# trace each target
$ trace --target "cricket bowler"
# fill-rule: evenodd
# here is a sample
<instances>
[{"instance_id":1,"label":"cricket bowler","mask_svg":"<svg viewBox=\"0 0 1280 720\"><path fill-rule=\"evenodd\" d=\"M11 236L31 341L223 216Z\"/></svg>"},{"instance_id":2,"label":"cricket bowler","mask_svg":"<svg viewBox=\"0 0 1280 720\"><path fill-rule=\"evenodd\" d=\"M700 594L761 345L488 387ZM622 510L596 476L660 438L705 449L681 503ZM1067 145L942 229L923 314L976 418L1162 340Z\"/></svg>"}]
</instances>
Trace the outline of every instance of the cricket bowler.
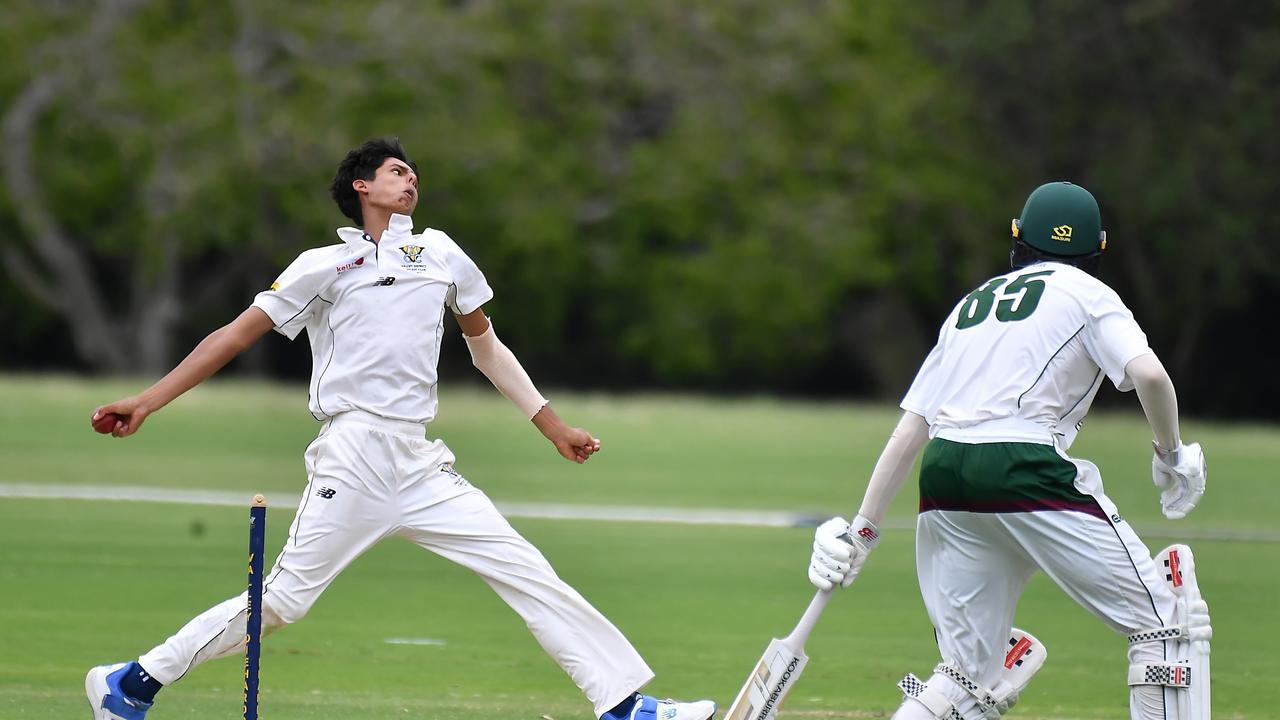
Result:
<instances>
[{"instance_id":1,"label":"cricket bowler","mask_svg":"<svg viewBox=\"0 0 1280 720\"><path fill-rule=\"evenodd\" d=\"M976 720L1004 715L1034 674L1022 662L1039 644L1010 630L1018 601L1030 576L1041 570L1075 601L1128 640L1129 675L1115 679L1128 685L1133 720L1209 720L1209 614L1198 590L1190 548L1177 544L1154 557L1105 494L1097 466L1067 453L1102 382L1109 380L1121 391L1135 390L1154 435L1153 477L1165 517L1181 519L1198 504L1206 488L1205 460L1200 445L1181 441L1175 388L1132 314L1113 290L1095 277L1107 243L1096 199L1080 185L1057 181L1034 189L1012 227L1011 271L984 282L955 305L900 406L904 412L874 468L857 517L851 523L836 517L818 527L808 574L820 590L851 584L879 539L878 525L922 449L916 546L919 585L942 657L926 681L909 674L899 685L904 695L896 720Z\"/></svg>"},{"instance_id":2,"label":"cricket bowler","mask_svg":"<svg viewBox=\"0 0 1280 720\"><path fill-rule=\"evenodd\" d=\"M203 340L178 366L144 392L98 408L93 415L95 428L122 438L137 432L147 417L207 378L272 329L293 340L305 328L314 355L308 405L321 430L303 455L308 481L285 544L264 581L262 620L263 635L300 619L344 568L379 541L395 535L474 571L524 620L536 639L580 689L603 720L708 720L717 708L710 700L683 704L638 693L654 674L623 634L556 574L542 554L511 527L486 495L454 469L455 456L441 440L427 437L437 410L437 367L447 308L454 313L476 366L567 459L581 464L601 449L601 443L585 430L567 425L541 395L512 352L499 340L482 307L494 294L479 268L446 233L433 229L415 230L411 216L419 200L418 173L398 141L374 139L349 152L339 166L330 191L339 209L357 225L337 229L339 243L304 251L239 317ZM86 689L94 720L142 720L158 692L206 661L244 652L247 597L242 593L208 609L135 661L92 668L86 678ZM537 717L541 711L531 707L523 716Z\"/></svg>"}]
</instances>

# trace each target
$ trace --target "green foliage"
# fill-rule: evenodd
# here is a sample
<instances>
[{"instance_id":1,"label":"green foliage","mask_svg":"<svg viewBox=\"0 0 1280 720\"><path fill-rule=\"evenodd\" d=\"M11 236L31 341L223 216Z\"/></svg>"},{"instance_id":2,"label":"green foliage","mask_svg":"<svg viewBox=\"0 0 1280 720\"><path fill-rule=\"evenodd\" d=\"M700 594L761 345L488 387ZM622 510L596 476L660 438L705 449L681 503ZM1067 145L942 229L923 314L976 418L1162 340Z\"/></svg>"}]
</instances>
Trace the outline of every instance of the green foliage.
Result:
<instances>
[{"instance_id":1,"label":"green foliage","mask_svg":"<svg viewBox=\"0 0 1280 720\"><path fill-rule=\"evenodd\" d=\"M1230 14L1182 2L1091 7L1065 1L931 4L737 1L706 4L614 1L222 3L120 2L116 27L94 35L103 15L77 3L17 3L0 25L0 99L15 99L36 77L60 71L71 79L42 119L38 141L40 192L95 265L99 282L146 304L175 247L186 311L171 332L199 338L212 316L230 317L300 250L333 241L332 227L344 223L324 192L334 167L346 149L372 135L400 135L423 172L418 224L445 229L480 262L498 292L491 306L505 337L540 378L572 383L806 390L836 388L897 396L931 342L937 323L958 299L1004 265L1006 225L1029 189L1056 176L1080 180L1100 198L1113 243L1105 274L1130 302L1176 375L1249 376L1246 352L1229 353L1236 373L1210 373L1224 361L1204 347L1231 345L1234 329L1267 319L1258 300L1280 277L1269 239L1280 231L1272 211L1280 154L1273 132L1280 33L1274 8L1257 4ZM1234 407L1251 401L1192 389L1192 407ZM13 189L0 194L0 220L14 213ZM5 243L32 242L31 228L19 224Z\"/></svg>"},{"instance_id":2,"label":"green foliage","mask_svg":"<svg viewBox=\"0 0 1280 720\"><path fill-rule=\"evenodd\" d=\"M1280 186L1280 149L1273 120L1280 111L1280 96L1274 91L1280 72L1280 10L1272 3L1234 3L1229 11L1196 3L1156 2L1095 5L1069 2L1035 3L1007 0L946 5L942 18L950 31L933 36L934 56L955 68L955 79L984 101L986 111L973 117L975 136L999 148L1003 175L992 178L1011 196L1046 179L1072 179L1088 186L1099 199L1110 243L1103 274L1129 302L1176 378L1251 374L1251 326L1270 321L1270 297L1280 282L1280 264L1272 240L1280 230L1280 217L1267 206ZM1216 391L1191 395L1207 405Z\"/></svg>"},{"instance_id":3,"label":"green foliage","mask_svg":"<svg viewBox=\"0 0 1280 720\"><path fill-rule=\"evenodd\" d=\"M425 192L419 221L451 231L482 263L500 291L492 309L529 363L575 377L594 371L597 380L704 384L765 383L811 367L832 350L825 330L850 293L911 276L883 258L895 232L924 234L913 217L901 217L899 190L932 173L944 194L966 188L963 171L944 178L960 143L936 122L940 106L962 108L963 98L947 98L945 79L895 32L895 12L830 2L795 8L745 0L721 7L690 10L680 3L475 3L458 6L308 4L302 8L155 3L141 7L110 39L102 67L79 78L86 90L50 110L39 145L47 160L46 195L71 192L84 201L59 210L59 218L98 257L123 260L158 253L161 245L183 238L187 276L205 273L211 252L270 256L277 267L305 246L326 242L337 217L322 194L326 175L343 150L369 134L400 134L422 167ZM229 312L247 299L233 286L216 298ZM931 196L917 201L941 213L947 202ZM39 49L57 40L36 34L25 42ZM33 8L29 23L46 20Z\"/></svg>"}]
</instances>

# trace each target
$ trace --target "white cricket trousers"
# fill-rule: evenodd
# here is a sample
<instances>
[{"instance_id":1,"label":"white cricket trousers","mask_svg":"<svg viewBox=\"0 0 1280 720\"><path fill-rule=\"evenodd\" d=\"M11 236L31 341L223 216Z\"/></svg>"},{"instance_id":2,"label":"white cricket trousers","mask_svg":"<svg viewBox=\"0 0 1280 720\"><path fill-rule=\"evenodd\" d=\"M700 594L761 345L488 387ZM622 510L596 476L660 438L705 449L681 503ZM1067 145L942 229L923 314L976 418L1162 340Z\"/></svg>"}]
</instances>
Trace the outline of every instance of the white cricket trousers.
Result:
<instances>
[{"instance_id":1,"label":"white cricket trousers","mask_svg":"<svg viewBox=\"0 0 1280 720\"><path fill-rule=\"evenodd\" d=\"M1096 504L1096 511L977 512L931 509L918 515L916 540L917 570L921 592L944 661L958 668L983 687L991 688L1003 663L1018 601L1034 572L1043 571L1071 598L1121 635L1174 624L1176 598L1164 582L1150 552L1102 491L1101 476L1095 464L1058 454L1076 467L1075 487ZM1126 687L1126 673L1118 663L1112 690L1118 699L1128 690L1132 720L1166 720L1164 689L1153 686ZM966 719L977 706L969 694L944 676L933 676ZM1128 646L1129 662L1151 662L1167 660L1161 643ZM906 701L894 718L898 720L933 717L918 702ZM1127 647L1123 638L1116 639L1115 652Z\"/></svg>"},{"instance_id":2,"label":"white cricket trousers","mask_svg":"<svg viewBox=\"0 0 1280 720\"><path fill-rule=\"evenodd\" d=\"M264 581L263 634L301 619L333 579L357 557L381 540L395 534L474 571L523 619L541 646L565 671L602 715L652 679L653 672L619 630L558 576L540 552L513 529L485 494L451 469L454 456L440 440L425 440L423 427L352 410L329 420L304 455L309 481L283 549ZM168 686L201 662L242 652L246 630L246 596L243 592L198 615L162 644L140 657L138 662L160 682Z\"/></svg>"}]
</instances>

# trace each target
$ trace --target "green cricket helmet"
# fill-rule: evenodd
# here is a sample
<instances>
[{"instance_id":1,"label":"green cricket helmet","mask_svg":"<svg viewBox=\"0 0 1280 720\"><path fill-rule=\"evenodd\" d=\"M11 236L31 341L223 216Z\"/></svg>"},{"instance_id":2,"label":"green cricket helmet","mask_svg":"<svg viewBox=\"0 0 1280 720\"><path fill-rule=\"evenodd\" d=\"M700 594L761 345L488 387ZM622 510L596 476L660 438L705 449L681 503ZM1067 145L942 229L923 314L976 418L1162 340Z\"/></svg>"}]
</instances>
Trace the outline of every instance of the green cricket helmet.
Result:
<instances>
[{"instance_id":1,"label":"green cricket helmet","mask_svg":"<svg viewBox=\"0 0 1280 720\"><path fill-rule=\"evenodd\" d=\"M1101 228L1100 211L1096 199L1084 188L1069 182L1051 182L1040 186L1030 194L1019 218L1012 220L1012 233L1015 239L1044 254L1066 258L1083 258L1100 254L1106 247L1106 234Z\"/></svg>"}]
</instances>

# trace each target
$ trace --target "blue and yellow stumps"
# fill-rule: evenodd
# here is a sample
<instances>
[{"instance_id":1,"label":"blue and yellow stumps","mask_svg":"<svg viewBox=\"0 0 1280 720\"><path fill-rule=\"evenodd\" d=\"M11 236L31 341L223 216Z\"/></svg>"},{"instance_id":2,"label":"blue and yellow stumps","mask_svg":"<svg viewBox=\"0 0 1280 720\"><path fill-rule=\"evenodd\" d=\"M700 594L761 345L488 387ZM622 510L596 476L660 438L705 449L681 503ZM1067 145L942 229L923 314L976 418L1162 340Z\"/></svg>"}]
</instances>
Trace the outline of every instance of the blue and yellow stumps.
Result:
<instances>
[{"instance_id":1,"label":"blue and yellow stumps","mask_svg":"<svg viewBox=\"0 0 1280 720\"><path fill-rule=\"evenodd\" d=\"M266 510L266 498L259 494L254 497L250 510L249 533L246 643L244 699L244 720L258 720L258 700L263 584L263 558L265 538Z\"/></svg>"}]
</instances>

